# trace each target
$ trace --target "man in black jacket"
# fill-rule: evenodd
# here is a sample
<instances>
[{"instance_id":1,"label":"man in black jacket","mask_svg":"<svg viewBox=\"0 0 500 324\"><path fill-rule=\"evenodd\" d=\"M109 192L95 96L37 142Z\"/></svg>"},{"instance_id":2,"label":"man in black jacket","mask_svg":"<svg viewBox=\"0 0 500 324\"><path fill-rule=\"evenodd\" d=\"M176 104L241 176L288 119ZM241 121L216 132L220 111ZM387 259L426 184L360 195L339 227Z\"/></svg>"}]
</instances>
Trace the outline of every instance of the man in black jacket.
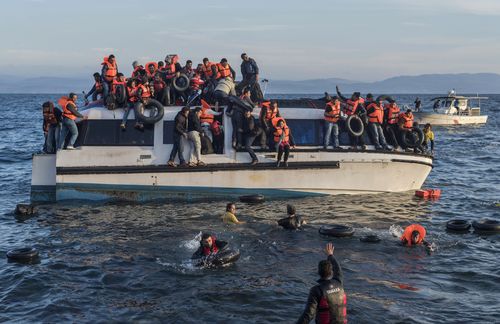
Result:
<instances>
[{"instance_id":1,"label":"man in black jacket","mask_svg":"<svg viewBox=\"0 0 500 324\"><path fill-rule=\"evenodd\" d=\"M179 158L180 166L187 166L183 154L184 149L181 142L182 137L187 140L188 136L188 116L190 111L190 107L183 107L177 114L174 120L174 124L173 135L174 142L173 146L168 163L167 164L172 167L176 167L174 160L178 153Z\"/></svg>"},{"instance_id":2,"label":"man in black jacket","mask_svg":"<svg viewBox=\"0 0 500 324\"><path fill-rule=\"evenodd\" d=\"M259 69L257 64L254 59L249 57L246 53L241 54L242 61L241 65L242 81L238 85L238 91L241 91L246 88L250 89L252 93L252 98L254 101L261 102L263 99L263 95L258 82L259 78Z\"/></svg>"},{"instance_id":3,"label":"man in black jacket","mask_svg":"<svg viewBox=\"0 0 500 324\"><path fill-rule=\"evenodd\" d=\"M332 243L327 243L325 250L328 259L320 261L318 267L318 273L321 278L317 281L318 285L314 286L310 291L306 307L302 315L296 323L303 324L309 323L314 317L317 323L327 324L332 323L347 323L346 310L346 296L343 287L343 275L340 265L337 260L333 257L334 247Z\"/></svg>"},{"instance_id":4,"label":"man in black jacket","mask_svg":"<svg viewBox=\"0 0 500 324\"><path fill-rule=\"evenodd\" d=\"M252 160L251 164L254 165L258 163L258 159L256 155L251 146L255 139L260 136L260 146L264 149L266 149L266 135L264 131L260 126L250 111L246 110L243 121L242 130L245 137L245 147L246 151L251 155Z\"/></svg>"},{"instance_id":5,"label":"man in black jacket","mask_svg":"<svg viewBox=\"0 0 500 324\"><path fill-rule=\"evenodd\" d=\"M202 166L206 165L201 159L201 136L205 136L203 130L201 126L200 117L202 113L202 107L197 107L189 113L188 118L188 138L193 144L194 148L191 150L189 166L193 167L196 166Z\"/></svg>"}]
</instances>

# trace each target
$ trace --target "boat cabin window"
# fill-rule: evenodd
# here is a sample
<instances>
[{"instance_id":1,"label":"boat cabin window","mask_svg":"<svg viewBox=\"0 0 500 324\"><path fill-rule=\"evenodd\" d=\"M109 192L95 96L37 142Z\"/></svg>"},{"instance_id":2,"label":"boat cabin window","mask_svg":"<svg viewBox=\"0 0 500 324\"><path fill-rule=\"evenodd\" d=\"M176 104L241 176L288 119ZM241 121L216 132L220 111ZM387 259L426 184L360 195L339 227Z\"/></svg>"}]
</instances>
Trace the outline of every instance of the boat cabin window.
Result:
<instances>
[{"instance_id":1,"label":"boat cabin window","mask_svg":"<svg viewBox=\"0 0 500 324\"><path fill-rule=\"evenodd\" d=\"M134 128L135 123L131 121L128 122L124 131L120 129L121 120L87 120L78 124L79 134L76 145L81 146L154 146L154 125L145 125L143 132Z\"/></svg>"}]
</instances>

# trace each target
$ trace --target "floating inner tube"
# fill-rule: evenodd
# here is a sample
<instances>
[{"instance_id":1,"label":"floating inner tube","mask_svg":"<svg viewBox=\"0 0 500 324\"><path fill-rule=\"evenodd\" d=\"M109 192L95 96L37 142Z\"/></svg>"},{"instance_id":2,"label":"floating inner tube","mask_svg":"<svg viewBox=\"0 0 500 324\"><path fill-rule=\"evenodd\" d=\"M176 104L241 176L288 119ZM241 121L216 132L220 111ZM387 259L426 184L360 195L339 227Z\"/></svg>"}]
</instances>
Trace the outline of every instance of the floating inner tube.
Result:
<instances>
[{"instance_id":1,"label":"floating inner tube","mask_svg":"<svg viewBox=\"0 0 500 324\"><path fill-rule=\"evenodd\" d=\"M469 221L461 219L452 219L447 222L446 225L447 230L454 231L462 232L464 231L468 231L471 226L471 225L469 222Z\"/></svg>"},{"instance_id":2,"label":"floating inner tube","mask_svg":"<svg viewBox=\"0 0 500 324\"><path fill-rule=\"evenodd\" d=\"M189 77L185 74L180 74L180 75L174 78L173 81L173 85L174 89L180 92L182 92L188 89L189 87L190 82Z\"/></svg>"},{"instance_id":3,"label":"floating inner tube","mask_svg":"<svg viewBox=\"0 0 500 324\"><path fill-rule=\"evenodd\" d=\"M240 196L239 199L241 202L248 203L261 203L265 201L265 197L263 195L259 194L255 194L253 195L248 195Z\"/></svg>"},{"instance_id":4,"label":"floating inner tube","mask_svg":"<svg viewBox=\"0 0 500 324\"><path fill-rule=\"evenodd\" d=\"M500 222L496 220L490 219L483 219L481 220L472 222L472 226L475 230L476 231L483 233L490 233L492 234L496 233L500 233Z\"/></svg>"},{"instance_id":5,"label":"floating inner tube","mask_svg":"<svg viewBox=\"0 0 500 324\"><path fill-rule=\"evenodd\" d=\"M117 86L116 84L115 96L115 100L118 107L124 107L127 103L127 93L124 85L122 84L118 84Z\"/></svg>"},{"instance_id":6,"label":"floating inner tube","mask_svg":"<svg viewBox=\"0 0 500 324\"><path fill-rule=\"evenodd\" d=\"M422 130L418 127L413 127L411 131L405 132L403 135L403 140L406 147L413 148L417 147L422 145L424 140L424 135Z\"/></svg>"},{"instance_id":7,"label":"floating inner tube","mask_svg":"<svg viewBox=\"0 0 500 324\"><path fill-rule=\"evenodd\" d=\"M355 115L352 115L347 118L346 123L346 127L348 131L352 136L356 136L357 137L362 136L362 135L364 131L364 125L362 120L359 116Z\"/></svg>"},{"instance_id":8,"label":"floating inner tube","mask_svg":"<svg viewBox=\"0 0 500 324\"><path fill-rule=\"evenodd\" d=\"M320 227L319 232L320 234L329 236L338 237L349 237L353 235L355 230L351 227L343 225L327 225L329 226L324 226Z\"/></svg>"},{"instance_id":9,"label":"floating inner tube","mask_svg":"<svg viewBox=\"0 0 500 324\"><path fill-rule=\"evenodd\" d=\"M24 247L26 248L21 248L8 251L6 254L8 259L16 261L31 261L37 258L38 258L39 254L37 250L35 248L29 247Z\"/></svg>"},{"instance_id":10,"label":"floating inner tube","mask_svg":"<svg viewBox=\"0 0 500 324\"><path fill-rule=\"evenodd\" d=\"M200 267L211 267L222 266L230 264L235 262L239 259L240 255L239 250L235 250L228 248L226 248L213 255L209 255L209 256L198 259L193 260L195 266Z\"/></svg>"},{"instance_id":11,"label":"floating inner tube","mask_svg":"<svg viewBox=\"0 0 500 324\"><path fill-rule=\"evenodd\" d=\"M377 235L373 234L369 234L369 235L364 236L360 238L361 243L362 242L373 243L377 243L381 241L381 240Z\"/></svg>"},{"instance_id":12,"label":"floating inner tube","mask_svg":"<svg viewBox=\"0 0 500 324\"><path fill-rule=\"evenodd\" d=\"M164 108L161 103L154 99L149 99L145 105L140 102L138 102L134 105L135 113L137 117L141 121L146 124L154 124L162 119L164 114ZM145 116L145 110L149 110L150 112L149 116Z\"/></svg>"}]
</instances>

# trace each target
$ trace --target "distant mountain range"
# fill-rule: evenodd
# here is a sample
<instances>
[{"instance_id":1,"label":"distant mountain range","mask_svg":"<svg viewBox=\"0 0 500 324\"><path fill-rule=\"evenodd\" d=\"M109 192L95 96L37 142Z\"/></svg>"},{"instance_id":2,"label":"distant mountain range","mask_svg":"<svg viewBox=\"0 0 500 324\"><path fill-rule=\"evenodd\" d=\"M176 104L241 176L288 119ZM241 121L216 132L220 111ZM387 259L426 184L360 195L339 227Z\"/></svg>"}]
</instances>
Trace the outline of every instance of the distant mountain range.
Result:
<instances>
[{"instance_id":1,"label":"distant mountain range","mask_svg":"<svg viewBox=\"0 0 500 324\"><path fill-rule=\"evenodd\" d=\"M327 91L331 93L335 93L335 86L338 85L343 93L347 94L354 91L359 91L363 93L372 92L378 94L384 93L391 94L404 93L409 94L414 93L423 94L427 93L444 94L453 88L459 93L500 93L500 74L488 73L463 73L459 74L429 74L414 76L400 76L374 82L362 82L336 78L302 80L304 81L274 80L270 79L267 89L268 94L290 94L294 93L307 94L319 94ZM76 77L70 78L48 77L25 78L14 76L0 75L0 93L60 93L88 91L92 85L92 77Z\"/></svg>"}]
</instances>

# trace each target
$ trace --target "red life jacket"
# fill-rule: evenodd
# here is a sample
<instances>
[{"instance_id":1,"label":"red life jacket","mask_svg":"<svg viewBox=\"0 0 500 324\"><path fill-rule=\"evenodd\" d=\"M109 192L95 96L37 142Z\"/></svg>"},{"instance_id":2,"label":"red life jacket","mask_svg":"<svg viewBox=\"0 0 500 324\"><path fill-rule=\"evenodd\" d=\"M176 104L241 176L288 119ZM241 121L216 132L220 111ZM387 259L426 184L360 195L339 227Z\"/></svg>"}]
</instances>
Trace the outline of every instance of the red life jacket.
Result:
<instances>
[{"instance_id":1,"label":"red life jacket","mask_svg":"<svg viewBox=\"0 0 500 324\"><path fill-rule=\"evenodd\" d=\"M383 119L384 113L383 107L375 102L371 102L367 107L367 111L368 110L373 108L375 110L368 114L370 124L371 123L377 123L381 124L383 123Z\"/></svg>"},{"instance_id":2,"label":"red life jacket","mask_svg":"<svg viewBox=\"0 0 500 324\"><path fill-rule=\"evenodd\" d=\"M212 253L216 253L218 252L218 248L216 244L216 237L214 236L212 236L212 246L211 248L203 246L203 254L206 256L211 254Z\"/></svg>"},{"instance_id":3,"label":"red life jacket","mask_svg":"<svg viewBox=\"0 0 500 324\"><path fill-rule=\"evenodd\" d=\"M329 122L336 122L339 120L340 114L340 103L338 100L336 105L332 102L329 102L325 105L327 106L324 113L324 119ZM327 110L330 106L331 107L331 111L327 111Z\"/></svg>"},{"instance_id":4,"label":"red life jacket","mask_svg":"<svg viewBox=\"0 0 500 324\"><path fill-rule=\"evenodd\" d=\"M387 123L390 125L397 124L400 113L400 108L395 104L384 105L386 111L385 113L387 117Z\"/></svg>"},{"instance_id":5,"label":"red life jacket","mask_svg":"<svg viewBox=\"0 0 500 324\"><path fill-rule=\"evenodd\" d=\"M110 82L116 77L117 73L117 69L116 58L113 63L110 63L108 57L104 57L102 65L108 66L107 67L106 73L104 76L105 80L109 82Z\"/></svg>"}]
</instances>

